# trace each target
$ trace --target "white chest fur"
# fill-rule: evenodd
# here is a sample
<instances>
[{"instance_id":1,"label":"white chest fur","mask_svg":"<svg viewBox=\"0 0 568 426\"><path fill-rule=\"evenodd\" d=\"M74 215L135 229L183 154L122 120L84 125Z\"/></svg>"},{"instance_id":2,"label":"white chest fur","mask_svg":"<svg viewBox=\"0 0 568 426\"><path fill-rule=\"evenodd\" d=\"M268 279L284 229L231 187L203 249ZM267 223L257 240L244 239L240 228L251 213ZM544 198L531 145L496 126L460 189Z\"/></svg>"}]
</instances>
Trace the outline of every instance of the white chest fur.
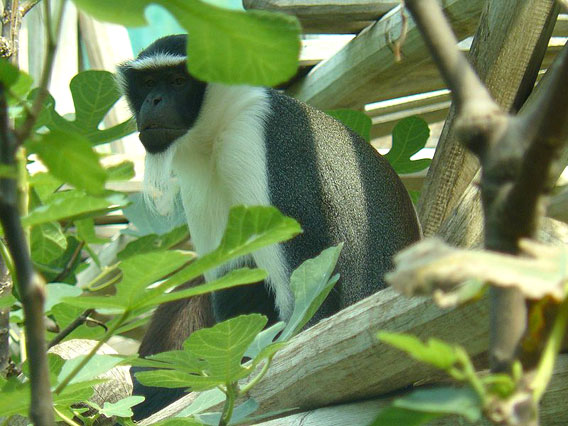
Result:
<instances>
[{"instance_id":1,"label":"white chest fur","mask_svg":"<svg viewBox=\"0 0 568 426\"><path fill-rule=\"evenodd\" d=\"M186 135L175 142L168 153L173 173L177 177L187 220L195 247L199 254L207 253L218 246L227 222L230 207L234 205L270 205L264 134L264 122L270 106L266 89L243 86L229 86L210 84L206 91L203 107L194 126ZM257 266L266 270L269 274L268 285L274 294L276 305L283 320L290 319L293 307L293 297L289 284L289 269L281 246L271 246L254 253L252 257ZM213 279L224 270L244 264L247 259L238 259L226 268L209 272L205 277L209 280Z\"/></svg>"}]
</instances>

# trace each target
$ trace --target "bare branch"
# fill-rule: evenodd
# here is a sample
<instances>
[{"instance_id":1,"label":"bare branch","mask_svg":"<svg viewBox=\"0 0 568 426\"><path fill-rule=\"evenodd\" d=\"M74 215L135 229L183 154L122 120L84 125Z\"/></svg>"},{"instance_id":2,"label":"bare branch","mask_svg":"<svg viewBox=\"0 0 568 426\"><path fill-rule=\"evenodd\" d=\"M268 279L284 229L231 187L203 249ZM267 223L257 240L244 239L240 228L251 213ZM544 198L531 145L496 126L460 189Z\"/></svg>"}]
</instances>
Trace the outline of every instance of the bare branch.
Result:
<instances>
[{"instance_id":1,"label":"bare branch","mask_svg":"<svg viewBox=\"0 0 568 426\"><path fill-rule=\"evenodd\" d=\"M87 321L89 316L94 312L94 309L89 309L84 311L81 315L74 320L64 329L50 341L47 347L49 349L58 344L65 338L68 336L76 329Z\"/></svg>"},{"instance_id":2,"label":"bare branch","mask_svg":"<svg viewBox=\"0 0 568 426\"><path fill-rule=\"evenodd\" d=\"M487 90L473 70L463 53L457 47L458 41L443 14L437 0L406 0L406 6L413 16L415 23L422 33L434 59L451 91L458 106L458 110L462 110L467 107L467 103L484 104L483 108L494 110L498 108L490 96Z\"/></svg>"},{"instance_id":3,"label":"bare branch","mask_svg":"<svg viewBox=\"0 0 568 426\"><path fill-rule=\"evenodd\" d=\"M46 54L37 95L33 103L29 113L21 127L16 130L16 136L19 144L23 143L28 138L39 115L43 107L44 102L48 94L48 87L53 69L57 44L61 30L62 24L62 19L66 2L63 0L57 2L57 8L56 17L53 22L51 18L51 2L48 0L43 0L46 30Z\"/></svg>"},{"instance_id":4,"label":"bare branch","mask_svg":"<svg viewBox=\"0 0 568 426\"><path fill-rule=\"evenodd\" d=\"M35 425L53 425L52 400L47 359L47 350L44 337L45 329L44 313L43 311L45 296L44 284L40 276L36 274L33 268L25 235L20 220L20 214L18 210L17 183L14 179L4 178L0 180L0 218L7 243L13 259L16 273L16 282L22 301L25 318L26 348L27 354L30 360L31 400L31 406L30 417ZM10 129L5 91L0 86L0 163L7 165L14 165L17 147L17 143L13 133Z\"/></svg>"}]
</instances>

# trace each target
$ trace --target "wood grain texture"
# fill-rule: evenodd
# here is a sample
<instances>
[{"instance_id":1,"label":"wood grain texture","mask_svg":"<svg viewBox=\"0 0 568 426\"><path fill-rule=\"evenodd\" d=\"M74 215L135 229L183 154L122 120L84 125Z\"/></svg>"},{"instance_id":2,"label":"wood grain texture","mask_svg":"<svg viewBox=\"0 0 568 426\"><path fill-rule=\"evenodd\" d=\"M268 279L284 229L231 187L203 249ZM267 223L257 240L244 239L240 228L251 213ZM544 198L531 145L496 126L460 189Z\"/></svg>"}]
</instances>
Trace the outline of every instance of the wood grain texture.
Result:
<instances>
[{"instance_id":1,"label":"wood grain texture","mask_svg":"<svg viewBox=\"0 0 568 426\"><path fill-rule=\"evenodd\" d=\"M369 425L382 409L390 404L394 398L381 398L374 400L333 406L300 413L261 423L257 423L257 426L334 426L338 425L365 426ZM540 406L540 424L547 425L564 425L568 423L568 412L565 408L565 403L568 399L568 355L564 354L559 356L551 382ZM451 416L427 423L432 426L447 426L470 425L465 419ZM480 421L476 425L491 425L489 421Z\"/></svg>"},{"instance_id":2,"label":"wood grain texture","mask_svg":"<svg viewBox=\"0 0 568 426\"><path fill-rule=\"evenodd\" d=\"M376 338L376 333L381 330L412 333L424 339L432 336L464 346L472 356L481 355L488 346L487 303L482 301L452 310L441 310L426 298L405 298L388 288L346 309L298 335L276 355L266 377L249 393L260 405L258 414L294 407L304 410L375 397L404 388L426 378L440 375L435 369L415 361L390 346L380 343ZM153 422L165 418L184 408L195 396L189 395L151 418Z\"/></svg>"},{"instance_id":3,"label":"wood grain texture","mask_svg":"<svg viewBox=\"0 0 568 426\"><path fill-rule=\"evenodd\" d=\"M257 9L281 12L297 16L302 26L304 33L356 33L375 21L391 9L401 3L396 0L380 0L376 1L370 0L243 0L243 4L246 9Z\"/></svg>"},{"instance_id":4,"label":"wood grain texture","mask_svg":"<svg viewBox=\"0 0 568 426\"><path fill-rule=\"evenodd\" d=\"M400 36L403 26L403 21L400 6L385 15L376 23L366 29L333 56L315 67L303 80L289 88L288 93L301 100L317 107L327 109L349 107L359 107L364 104L394 97L391 93L384 95L383 89L406 84L405 77L413 71L419 72L421 79L429 79L428 72L439 73L433 68L424 70L424 65L431 62L429 53L423 43L420 35L412 20L408 18L407 34L402 50L402 61L397 63L392 50L393 44ZM445 0L444 9L457 35L462 38L472 34L476 28L484 0ZM408 93L419 93L436 89L419 90L420 84L415 83L416 89L410 89Z\"/></svg>"},{"instance_id":5,"label":"wood grain texture","mask_svg":"<svg viewBox=\"0 0 568 426\"><path fill-rule=\"evenodd\" d=\"M481 20L470 51L471 62L486 85L495 101L506 110L518 110L526 99L533 87L554 25L557 10L554 0L494 0L489 2ZM462 146L456 136L454 126L456 117L455 108L452 106L445 125L418 205L418 209L425 236L437 234L444 220L448 217L476 173L479 166L477 159Z\"/></svg>"}]
</instances>

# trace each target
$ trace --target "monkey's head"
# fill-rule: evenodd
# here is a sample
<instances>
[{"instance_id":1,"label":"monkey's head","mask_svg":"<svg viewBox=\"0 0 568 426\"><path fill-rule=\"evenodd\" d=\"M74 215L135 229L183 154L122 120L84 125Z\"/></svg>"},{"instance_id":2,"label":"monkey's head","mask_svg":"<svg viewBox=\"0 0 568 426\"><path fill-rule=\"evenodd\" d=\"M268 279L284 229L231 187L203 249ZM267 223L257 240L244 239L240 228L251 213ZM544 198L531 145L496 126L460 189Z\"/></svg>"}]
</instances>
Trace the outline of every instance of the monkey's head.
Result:
<instances>
[{"instance_id":1,"label":"monkey's head","mask_svg":"<svg viewBox=\"0 0 568 426\"><path fill-rule=\"evenodd\" d=\"M177 139L185 134L192 126L197 118L203 100L206 84L194 78L186 71L186 35L174 35L158 39L139 54L137 58L118 66L117 78L135 117L141 141L148 153L155 154L163 152Z\"/></svg>"}]
</instances>

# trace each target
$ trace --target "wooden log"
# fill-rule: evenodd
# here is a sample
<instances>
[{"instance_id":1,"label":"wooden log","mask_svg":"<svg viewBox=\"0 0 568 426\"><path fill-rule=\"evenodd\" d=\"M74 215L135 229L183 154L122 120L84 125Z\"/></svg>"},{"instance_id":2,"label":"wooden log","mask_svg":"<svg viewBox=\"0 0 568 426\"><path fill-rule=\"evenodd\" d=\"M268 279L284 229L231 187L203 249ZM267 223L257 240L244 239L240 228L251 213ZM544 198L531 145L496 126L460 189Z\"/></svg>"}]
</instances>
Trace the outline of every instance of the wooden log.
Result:
<instances>
[{"instance_id":1,"label":"wooden log","mask_svg":"<svg viewBox=\"0 0 568 426\"><path fill-rule=\"evenodd\" d=\"M392 43L398 39L404 26L400 6L385 15L376 23L361 33L332 57L316 66L302 81L289 88L288 93L319 108L359 107L364 104L374 102L379 99L389 99L397 96L388 95L384 97L380 91L395 84L411 71L424 71L424 65L430 61L430 56L413 21L408 17L406 39L402 48L402 61L396 64L392 49ZM476 27L485 0L449 0L444 3L444 8L458 37L464 38L472 34ZM414 90L409 93L420 93L428 90Z\"/></svg>"},{"instance_id":2,"label":"wooden log","mask_svg":"<svg viewBox=\"0 0 568 426\"><path fill-rule=\"evenodd\" d=\"M450 310L442 310L425 298L407 299L388 288L344 310L296 336L284 349L277 353L266 376L249 394L260 404L258 414L295 407L304 410L375 397L404 388L424 379L439 376L439 372L404 355L399 351L378 341L375 334L381 330L413 333L422 338L435 336L446 341L462 345L474 357L483 354L488 345L487 308L486 301L481 301ZM145 424L169 417L183 409L196 395L188 395L150 418Z\"/></svg>"},{"instance_id":3,"label":"wooden log","mask_svg":"<svg viewBox=\"0 0 568 426\"><path fill-rule=\"evenodd\" d=\"M243 6L247 9L258 9L282 12L297 16L305 33L356 33L375 21L401 2L396 0L269 0L243 0Z\"/></svg>"},{"instance_id":4,"label":"wooden log","mask_svg":"<svg viewBox=\"0 0 568 426\"><path fill-rule=\"evenodd\" d=\"M382 409L390 404L395 397L381 398L369 401L326 407L260 423L256 426L331 426L338 425L365 426L369 425ZM547 425L563 425L568 424L568 412L565 408L568 400L568 354L561 354L557 361L552 379L540 405L540 424ZM447 426L470 425L465 419L453 416L447 417L427 423L432 426ZM490 425L490 422L483 420L476 425Z\"/></svg>"},{"instance_id":5,"label":"wooden log","mask_svg":"<svg viewBox=\"0 0 568 426\"><path fill-rule=\"evenodd\" d=\"M431 123L445 119L449 115L450 105L449 101L450 97L449 92L437 90L445 86L438 73L434 63L430 62L425 64L422 70L417 70L410 73L400 82L390 87L385 86L381 92L381 98L376 101L386 100L387 95L400 100L395 103L387 102L388 106L370 107L366 113L373 118L373 126L371 130L371 138L376 138L390 134L397 121L412 115L417 115ZM548 68L567 40L555 38L550 41L541 68ZM424 91L428 93L421 93L417 95L414 91ZM410 100L405 100L406 96L410 96ZM469 50L469 46L466 47L465 51Z\"/></svg>"}]
</instances>

